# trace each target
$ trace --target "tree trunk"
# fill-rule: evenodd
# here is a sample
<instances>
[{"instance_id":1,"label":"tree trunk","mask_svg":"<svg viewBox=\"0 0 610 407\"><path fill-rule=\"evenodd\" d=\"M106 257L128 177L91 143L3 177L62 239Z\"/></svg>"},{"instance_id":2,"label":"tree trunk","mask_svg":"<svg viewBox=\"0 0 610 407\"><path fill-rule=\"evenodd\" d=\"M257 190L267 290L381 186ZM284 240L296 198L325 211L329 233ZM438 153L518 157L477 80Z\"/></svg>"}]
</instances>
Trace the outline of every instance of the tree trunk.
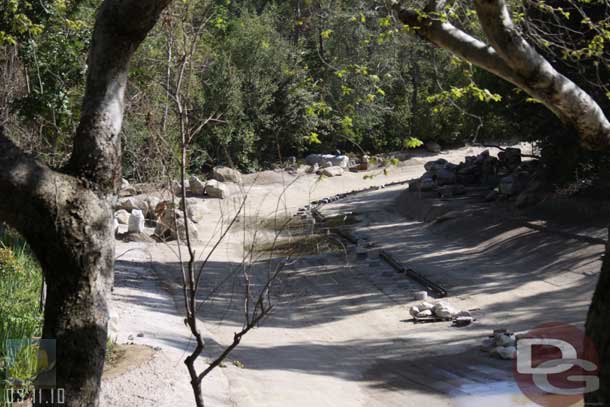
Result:
<instances>
[{"instance_id":1,"label":"tree trunk","mask_svg":"<svg viewBox=\"0 0 610 407\"><path fill-rule=\"evenodd\" d=\"M121 159L120 132L123 118L124 94L127 82L129 61L170 0L105 0L98 11L89 58L89 69L81 116L69 165L61 171L54 170L27 156L0 131L0 210L0 218L20 232L28 242L40 262L47 285L47 297L44 312L43 338L56 340L56 363L53 369L40 375L37 382L42 391L36 393L37 405L52 405L50 401L71 407L96 406L104 363L107 336L108 306L113 279L114 250L112 205L121 179ZM65 404L58 400L60 391L65 397ZM46 381L55 375L56 380Z\"/></svg>"},{"instance_id":2,"label":"tree trunk","mask_svg":"<svg viewBox=\"0 0 610 407\"><path fill-rule=\"evenodd\" d=\"M592 339L599 359L599 371L600 387L599 391L587 394L585 398L587 405L596 406L594 405L603 406L610 405L610 331L609 327L610 315L610 244L608 242L603 260L602 268L587 317L586 326L586 335Z\"/></svg>"}]
</instances>

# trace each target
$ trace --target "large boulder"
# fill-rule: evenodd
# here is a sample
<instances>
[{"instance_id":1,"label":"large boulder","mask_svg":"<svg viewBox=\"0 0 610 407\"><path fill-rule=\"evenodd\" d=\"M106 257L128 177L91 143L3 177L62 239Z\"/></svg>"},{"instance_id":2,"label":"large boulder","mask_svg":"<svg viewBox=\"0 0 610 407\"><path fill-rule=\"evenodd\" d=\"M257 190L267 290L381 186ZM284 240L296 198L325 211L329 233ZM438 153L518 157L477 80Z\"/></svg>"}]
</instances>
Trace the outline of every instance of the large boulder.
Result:
<instances>
[{"instance_id":1,"label":"large boulder","mask_svg":"<svg viewBox=\"0 0 610 407\"><path fill-rule=\"evenodd\" d=\"M203 196L205 192L205 182L193 175L194 176L191 176L189 181L191 193L196 196Z\"/></svg>"},{"instance_id":2,"label":"large boulder","mask_svg":"<svg viewBox=\"0 0 610 407\"><path fill-rule=\"evenodd\" d=\"M342 176L344 172L343 168L339 166L331 166L333 167L329 167L322 169L321 174L324 176L329 177Z\"/></svg>"},{"instance_id":3,"label":"large boulder","mask_svg":"<svg viewBox=\"0 0 610 407\"><path fill-rule=\"evenodd\" d=\"M208 197L212 198L223 199L227 198L230 194L230 190L227 185L214 179L210 180L206 183L205 191Z\"/></svg>"},{"instance_id":4,"label":"large boulder","mask_svg":"<svg viewBox=\"0 0 610 407\"><path fill-rule=\"evenodd\" d=\"M215 180L222 182L231 182L241 184L242 182L242 176L240 172L234 169L227 167L214 167L211 177L214 181Z\"/></svg>"},{"instance_id":5,"label":"large boulder","mask_svg":"<svg viewBox=\"0 0 610 407\"><path fill-rule=\"evenodd\" d=\"M309 154L305 159L306 164L313 166L313 165L318 164L318 166L323 167L329 162L331 163L331 166L338 166L342 168L347 168L349 165L349 157L342 155L320 154Z\"/></svg>"},{"instance_id":6,"label":"large boulder","mask_svg":"<svg viewBox=\"0 0 610 407\"><path fill-rule=\"evenodd\" d=\"M128 233L143 233L144 231L145 217L142 211L138 209L133 209L129 218L128 229Z\"/></svg>"}]
</instances>

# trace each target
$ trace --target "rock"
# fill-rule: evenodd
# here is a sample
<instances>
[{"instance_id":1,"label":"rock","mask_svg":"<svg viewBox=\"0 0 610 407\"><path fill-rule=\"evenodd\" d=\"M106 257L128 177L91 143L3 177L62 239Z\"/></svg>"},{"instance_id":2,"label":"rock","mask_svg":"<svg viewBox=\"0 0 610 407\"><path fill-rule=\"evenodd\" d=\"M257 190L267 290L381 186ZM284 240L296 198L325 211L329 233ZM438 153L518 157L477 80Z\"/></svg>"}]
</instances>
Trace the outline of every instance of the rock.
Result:
<instances>
[{"instance_id":1,"label":"rock","mask_svg":"<svg viewBox=\"0 0 610 407\"><path fill-rule=\"evenodd\" d=\"M119 223L117 219L115 217L113 220L113 234L116 236L118 232L119 228Z\"/></svg>"},{"instance_id":2,"label":"rock","mask_svg":"<svg viewBox=\"0 0 610 407\"><path fill-rule=\"evenodd\" d=\"M456 174L456 173L447 169L443 169L439 171L434 176L438 185L448 185L455 184L457 179Z\"/></svg>"},{"instance_id":3,"label":"rock","mask_svg":"<svg viewBox=\"0 0 610 407\"><path fill-rule=\"evenodd\" d=\"M119 196L122 197L127 197L132 196L137 194L135 187L131 186L127 180L123 178L121 183L121 187L119 192Z\"/></svg>"},{"instance_id":4,"label":"rock","mask_svg":"<svg viewBox=\"0 0 610 407\"><path fill-rule=\"evenodd\" d=\"M286 158L286 165L292 167L296 166L297 162L297 160L295 156L291 156Z\"/></svg>"},{"instance_id":5,"label":"rock","mask_svg":"<svg viewBox=\"0 0 610 407\"><path fill-rule=\"evenodd\" d=\"M501 164L512 170L516 169L521 163L521 150L518 148L507 148L498 154L498 158Z\"/></svg>"},{"instance_id":6,"label":"rock","mask_svg":"<svg viewBox=\"0 0 610 407\"><path fill-rule=\"evenodd\" d=\"M474 320L475 319L471 316L459 316L454 318L453 322L453 326L460 327L462 327L470 325Z\"/></svg>"},{"instance_id":7,"label":"rock","mask_svg":"<svg viewBox=\"0 0 610 407\"><path fill-rule=\"evenodd\" d=\"M211 177L214 181L215 180L222 182L231 182L241 184L242 182L242 176L240 172L234 169L227 167L214 167Z\"/></svg>"},{"instance_id":8,"label":"rock","mask_svg":"<svg viewBox=\"0 0 610 407\"><path fill-rule=\"evenodd\" d=\"M145 200L145 201L147 205L148 209L145 215L146 219L155 220L156 220L156 214L155 210L158 205L161 201L160 199L155 196L147 196Z\"/></svg>"},{"instance_id":9,"label":"rock","mask_svg":"<svg viewBox=\"0 0 610 407\"><path fill-rule=\"evenodd\" d=\"M145 217L142 211L138 209L133 209L129 218L128 229L128 233L143 233L144 231Z\"/></svg>"},{"instance_id":10,"label":"rock","mask_svg":"<svg viewBox=\"0 0 610 407\"><path fill-rule=\"evenodd\" d=\"M460 184L456 184L452 185L445 185L438 188L437 190L441 198L446 198L465 194L466 190L464 186Z\"/></svg>"},{"instance_id":11,"label":"rock","mask_svg":"<svg viewBox=\"0 0 610 407\"><path fill-rule=\"evenodd\" d=\"M126 198L120 199L117 205L116 209L118 210L123 209L129 212L135 209L138 209L145 213L148 211L148 206L145 200L140 197L130 197Z\"/></svg>"},{"instance_id":12,"label":"rock","mask_svg":"<svg viewBox=\"0 0 610 407\"><path fill-rule=\"evenodd\" d=\"M177 233L181 241L186 241L186 231L185 220L186 219L182 218L176 221L177 229ZM193 223L189 223L189 231L191 240L198 240L199 237L198 232L194 224Z\"/></svg>"},{"instance_id":13,"label":"rock","mask_svg":"<svg viewBox=\"0 0 610 407\"><path fill-rule=\"evenodd\" d=\"M505 347L510 346L515 346L516 342L515 336L512 334L503 334L497 337L496 340L496 345Z\"/></svg>"},{"instance_id":14,"label":"rock","mask_svg":"<svg viewBox=\"0 0 610 407\"><path fill-rule=\"evenodd\" d=\"M157 224L154 233L159 239L166 240L172 240L172 235L175 240L175 234L174 217L179 218L184 216L182 211L176 210L173 206L171 202L165 201L157 206L156 210L158 218L157 219Z\"/></svg>"},{"instance_id":15,"label":"rock","mask_svg":"<svg viewBox=\"0 0 610 407\"><path fill-rule=\"evenodd\" d=\"M178 209L172 208L171 205L166 205L163 212L157 221L157 226L155 229L155 235L159 238L166 241L176 240L179 236L181 240L185 240L186 236L186 232L184 212ZM189 228L191 239L198 240L198 232L194 224L189 223Z\"/></svg>"},{"instance_id":16,"label":"rock","mask_svg":"<svg viewBox=\"0 0 610 407\"><path fill-rule=\"evenodd\" d=\"M114 216L116 221L117 220L119 224L126 225L128 224L130 215L128 211L124 209L119 209L121 210L116 211Z\"/></svg>"},{"instance_id":17,"label":"rock","mask_svg":"<svg viewBox=\"0 0 610 407\"><path fill-rule=\"evenodd\" d=\"M333 167L333 165L332 161L329 161L325 162L321 164L321 168L328 168Z\"/></svg>"},{"instance_id":18,"label":"rock","mask_svg":"<svg viewBox=\"0 0 610 407\"><path fill-rule=\"evenodd\" d=\"M344 172L343 168L338 166L330 166L332 167L324 168L321 173L324 176L329 177L342 176Z\"/></svg>"},{"instance_id":19,"label":"rock","mask_svg":"<svg viewBox=\"0 0 610 407\"><path fill-rule=\"evenodd\" d=\"M320 154L309 154L305 159L306 164L311 165L317 164L320 166L324 166L322 165L329 162L332 164L329 166L338 166L342 168L347 168L349 165L349 157L342 155Z\"/></svg>"},{"instance_id":20,"label":"rock","mask_svg":"<svg viewBox=\"0 0 610 407\"><path fill-rule=\"evenodd\" d=\"M433 141L429 141L425 143L425 147L429 152L436 153L440 153L441 151L441 146L437 143Z\"/></svg>"},{"instance_id":21,"label":"rock","mask_svg":"<svg viewBox=\"0 0 610 407\"><path fill-rule=\"evenodd\" d=\"M415 317L422 311L416 306L412 306L409 311L411 316L414 317Z\"/></svg>"},{"instance_id":22,"label":"rock","mask_svg":"<svg viewBox=\"0 0 610 407\"><path fill-rule=\"evenodd\" d=\"M212 198L223 199L227 198L230 194L228 186L214 179L206 182L205 191L208 197Z\"/></svg>"},{"instance_id":23,"label":"rock","mask_svg":"<svg viewBox=\"0 0 610 407\"><path fill-rule=\"evenodd\" d=\"M309 167L306 172L309 174L314 174L318 172L319 170L319 164L317 163L315 163Z\"/></svg>"},{"instance_id":24,"label":"rock","mask_svg":"<svg viewBox=\"0 0 610 407\"><path fill-rule=\"evenodd\" d=\"M434 305L433 309L434 315L441 319L450 319L459 313L458 312L454 307L453 307L447 303L442 301Z\"/></svg>"},{"instance_id":25,"label":"rock","mask_svg":"<svg viewBox=\"0 0 610 407\"><path fill-rule=\"evenodd\" d=\"M430 310L425 310L417 313L415 317L420 318L424 318L433 316L433 312Z\"/></svg>"},{"instance_id":26,"label":"rock","mask_svg":"<svg viewBox=\"0 0 610 407\"><path fill-rule=\"evenodd\" d=\"M420 303L415 306L419 309L419 311L429 310L433 310L435 305L429 302L424 301Z\"/></svg>"},{"instance_id":27,"label":"rock","mask_svg":"<svg viewBox=\"0 0 610 407\"><path fill-rule=\"evenodd\" d=\"M425 170L432 173L435 173L445 168L445 167L448 163L448 161L444 159L438 159L438 160L426 162L424 165Z\"/></svg>"},{"instance_id":28,"label":"rock","mask_svg":"<svg viewBox=\"0 0 610 407\"><path fill-rule=\"evenodd\" d=\"M195 223L199 223L204 219L206 215L210 214L211 212L207 205L208 201L203 199L193 198L187 198L186 212L189 219ZM183 210L184 206L181 200L180 204L180 208Z\"/></svg>"},{"instance_id":29,"label":"rock","mask_svg":"<svg viewBox=\"0 0 610 407\"><path fill-rule=\"evenodd\" d=\"M496 355L500 358L506 360L511 360L516 358L516 356L517 350L515 346L510 346L504 347L500 346L495 348L492 352L492 354Z\"/></svg>"},{"instance_id":30,"label":"rock","mask_svg":"<svg viewBox=\"0 0 610 407\"><path fill-rule=\"evenodd\" d=\"M192 175L189 180L190 186L190 190L193 195L199 196L203 196L205 192L205 182L204 182L197 177L193 175Z\"/></svg>"},{"instance_id":31,"label":"rock","mask_svg":"<svg viewBox=\"0 0 610 407\"><path fill-rule=\"evenodd\" d=\"M495 341L491 338L486 338L482 340L481 347L480 346L481 351L490 353L491 352L496 348Z\"/></svg>"}]
</instances>

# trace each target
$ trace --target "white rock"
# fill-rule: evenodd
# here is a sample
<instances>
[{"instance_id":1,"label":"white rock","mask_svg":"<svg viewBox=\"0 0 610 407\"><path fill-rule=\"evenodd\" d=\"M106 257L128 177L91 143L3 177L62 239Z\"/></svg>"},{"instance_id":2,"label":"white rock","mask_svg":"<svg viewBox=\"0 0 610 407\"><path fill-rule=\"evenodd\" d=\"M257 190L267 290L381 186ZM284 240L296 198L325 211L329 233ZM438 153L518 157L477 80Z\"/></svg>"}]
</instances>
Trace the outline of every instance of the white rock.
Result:
<instances>
[{"instance_id":1,"label":"white rock","mask_svg":"<svg viewBox=\"0 0 610 407\"><path fill-rule=\"evenodd\" d=\"M343 168L338 166L330 166L332 167L324 168L321 173L325 176L328 177L342 176L344 172Z\"/></svg>"},{"instance_id":2,"label":"white rock","mask_svg":"<svg viewBox=\"0 0 610 407\"><path fill-rule=\"evenodd\" d=\"M415 316L419 318L431 317L433 314L434 313L430 310L423 310L425 311L421 311Z\"/></svg>"},{"instance_id":3,"label":"white rock","mask_svg":"<svg viewBox=\"0 0 610 407\"><path fill-rule=\"evenodd\" d=\"M114 216L118 223L124 225L128 224L130 215L128 211L123 209L116 211Z\"/></svg>"},{"instance_id":4,"label":"white rock","mask_svg":"<svg viewBox=\"0 0 610 407\"><path fill-rule=\"evenodd\" d=\"M409 311L410 315L414 317L415 317L422 311L416 306L412 306Z\"/></svg>"},{"instance_id":5,"label":"white rock","mask_svg":"<svg viewBox=\"0 0 610 407\"><path fill-rule=\"evenodd\" d=\"M517 350L516 347L512 346L502 347L504 346L499 346L494 349L494 353L496 353L501 359L510 360L515 359Z\"/></svg>"},{"instance_id":6,"label":"white rock","mask_svg":"<svg viewBox=\"0 0 610 407\"><path fill-rule=\"evenodd\" d=\"M138 209L133 209L129 218L128 231L130 233L143 233L144 231L145 217L142 211Z\"/></svg>"},{"instance_id":7,"label":"white rock","mask_svg":"<svg viewBox=\"0 0 610 407\"><path fill-rule=\"evenodd\" d=\"M458 312L457 310L447 303L442 301L434 305L433 311L435 315L439 318L444 319L449 319L455 316Z\"/></svg>"},{"instance_id":8,"label":"white rock","mask_svg":"<svg viewBox=\"0 0 610 407\"><path fill-rule=\"evenodd\" d=\"M194 195L199 196L203 196L205 191L205 182L204 182L197 177L193 175L194 176L191 176L189 181L191 193Z\"/></svg>"},{"instance_id":9,"label":"white rock","mask_svg":"<svg viewBox=\"0 0 610 407\"><path fill-rule=\"evenodd\" d=\"M320 167L329 162L332 164L329 166L338 166L346 169L349 165L349 157L342 155L320 154L311 154L305 158L306 164L314 166L312 165L318 164Z\"/></svg>"},{"instance_id":10,"label":"white rock","mask_svg":"<svg viewBox=\"0 0 610 407\"><path fill-rule=\"evenodd\" d=\"M421 311L426 310L433 310L435 305L429 302L424 301L420 303L415 306Z\"/></svg>"}]
</instances>

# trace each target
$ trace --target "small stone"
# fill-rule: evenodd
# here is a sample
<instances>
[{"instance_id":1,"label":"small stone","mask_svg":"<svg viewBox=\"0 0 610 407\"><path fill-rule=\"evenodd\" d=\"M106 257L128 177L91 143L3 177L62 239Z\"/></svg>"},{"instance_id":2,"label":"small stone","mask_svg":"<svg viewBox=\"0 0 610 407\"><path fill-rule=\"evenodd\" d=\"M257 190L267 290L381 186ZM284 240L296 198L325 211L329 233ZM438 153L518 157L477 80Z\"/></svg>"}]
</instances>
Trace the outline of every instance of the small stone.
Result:
<instances>
[{"instance_id":1,"label":"small stone","mask_svg":"<svg viewBox=\"0 0 610 407\"><path fill-rule=\"evenodd\" d=\"M138 333L137 336L138 337L142 338L143 336L144 338L144 334L142 333Z\"/></svg>"}]
</instances>

